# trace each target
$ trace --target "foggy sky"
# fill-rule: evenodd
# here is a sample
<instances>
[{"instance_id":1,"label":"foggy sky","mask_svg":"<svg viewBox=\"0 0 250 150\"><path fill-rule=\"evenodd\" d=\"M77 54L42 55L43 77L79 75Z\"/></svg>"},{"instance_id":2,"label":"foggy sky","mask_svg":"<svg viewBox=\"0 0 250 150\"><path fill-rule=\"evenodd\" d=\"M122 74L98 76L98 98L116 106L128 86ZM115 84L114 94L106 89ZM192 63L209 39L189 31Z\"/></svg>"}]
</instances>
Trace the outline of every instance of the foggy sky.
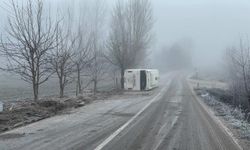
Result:
<instances>
[{"instance_id":1,"label":"foggy sky","mask_svg":"<svg viewBox=\"0 0 250 150\"><path fill-rule=\"evenodd\" d=\"M154 0L153 3L154 7L154 11L157 21L155 27L157 35L157 47L158 47L164 44L170 44L179 39L186 38L191 38L194 44L195 58L194 64L206 65L210 64L213 65L221 62L223 50L227 47L238 42L239 37L246 34L250 35L250 1L244 0L174 0L168 0L163 2L163 0Z\"/></svg>"},{"instance_id":2,"label":"foggy sky","mask_svg":"<svg viewBox=\"0 0 250 150\"><path fill-rule=\"evenodd\" d=\"M250 0L152 0L155 23L154 29L155 33L155 41L152 48L152 52L157 51L163 47L168 46L175 42L184 38L192 40L194 47L194 63L196 66L209 65L214 65L221 62L223 50L227 47L237 43L240 36L248 34L250 36ZM0 33L4 30L6 14L8 13L5 9L7 5L2 2L9 0L0 0L0 16L1 20L0 25ZM53 4L53 6L58 5L69 5L74 0L50 0ZM108 16L115 1L115 0L106 0L107 4ZM80 0L75 0L76 2Z\"/></svg>"}]
</instances>

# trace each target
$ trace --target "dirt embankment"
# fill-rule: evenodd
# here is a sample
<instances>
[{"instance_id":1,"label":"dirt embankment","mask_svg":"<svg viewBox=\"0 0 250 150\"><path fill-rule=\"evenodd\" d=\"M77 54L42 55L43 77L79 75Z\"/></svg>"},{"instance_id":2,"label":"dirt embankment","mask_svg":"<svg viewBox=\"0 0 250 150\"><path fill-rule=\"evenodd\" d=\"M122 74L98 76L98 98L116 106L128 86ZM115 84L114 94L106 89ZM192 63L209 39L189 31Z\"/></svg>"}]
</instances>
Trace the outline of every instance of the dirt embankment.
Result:
<instances>
[{"instance_id":1,"label":"dirt embankment","mask_svg":"<svg viewBox=\"0 0 250 150\"><path fill-rule=\"evenodd\" d=\"M115 92L104 92L100 93L97 93L94 97L93 94L86 94L85 96L73 97L60 98L52 97L47 97L41 98L38 102L30 101L32 100L27 100L11 102L4 102L4 111L0 113L0 133L6 131L10 130L14 128L26 125L46 118L60 114L66 113L75 108L81 107L95 100L99 100L108 98L110 96L115 94Z\"/></svg>"}]
</instances>

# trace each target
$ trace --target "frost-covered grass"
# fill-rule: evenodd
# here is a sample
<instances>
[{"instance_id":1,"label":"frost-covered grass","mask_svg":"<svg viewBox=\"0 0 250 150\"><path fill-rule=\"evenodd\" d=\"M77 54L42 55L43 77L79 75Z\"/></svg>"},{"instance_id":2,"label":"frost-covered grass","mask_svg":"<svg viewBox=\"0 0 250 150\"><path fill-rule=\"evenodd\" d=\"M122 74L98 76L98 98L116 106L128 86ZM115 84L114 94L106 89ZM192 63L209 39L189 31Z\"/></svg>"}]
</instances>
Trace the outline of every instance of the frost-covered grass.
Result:
<instances>
[{"instance_id":1,"label":"frost-covered grass","mask_svg":"<svg viewBox=\"0 0 250 150\"><path fill-rule=\"evenodd\" d=\"M250 114L245 114L243 110L240 108L236 108L222 102L221 102L215 97L205 90L196 90L203 99L206 104L210 106L215 110L215 114L218 116L222 116L232 127L239 130L241 135L241 138L244 138L250 140L250 123L246 120L249 120Z\"/></svg>"}]
</instances>

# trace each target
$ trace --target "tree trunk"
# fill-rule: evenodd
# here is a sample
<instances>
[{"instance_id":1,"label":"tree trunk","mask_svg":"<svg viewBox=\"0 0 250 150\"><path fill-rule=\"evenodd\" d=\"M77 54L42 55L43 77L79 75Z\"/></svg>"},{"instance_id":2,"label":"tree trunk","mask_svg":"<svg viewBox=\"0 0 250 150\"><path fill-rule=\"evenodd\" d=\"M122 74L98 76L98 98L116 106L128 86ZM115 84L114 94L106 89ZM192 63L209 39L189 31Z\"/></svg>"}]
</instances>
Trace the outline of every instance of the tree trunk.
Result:
<instances>
[{"instance_id":1,"label":"tree trunk","mask_svg":"<svg viewBox=\"0 0 250 150\"><path fill-rule=\"evenodd\" d=\"M244 84L245 92L247 93L246 96L247 94L248 106L248 110L250 107L250 95L249 91L247 78L246 75L245 67L244 66L242 67L243 75Z\"/></svg>"},{"instance_id":2,"label":"tree trunk","mask_svg":"<svg viewBox=\"0 0 250 150\"><path fill-rule=\"evenodd\" d=\"M63 98L64 96L64 92L63 79L61 78L59 78L60 90L60 98Z\"/></svg>"},{"instance_id":3,"label":"tree trunk","mask_svg":"<svg viewBox=\"0 0 250 150\"><path fill-rule=\"evenodd\" d=\"M60 98L63 98L64 96L64 87L60 87Z\"/></svg>"},{"instance_id":4,"label":"tree trunk","mask_svg":"<svg viewBox=\"0 0 250 150\"><path fill-rule=\"evenodd\" d=\"M34 83L33 84L33 91L34 101L37 102L38 100L38 84Z\"/></svg>"},{"instance_id":5,"label":"tree trunk","mask_svg":"<svg viewBox=\"0 0 250 150\"><path fill-rule=\"evenodd\" d=\"M124 89L124 69L121 69L121 81L120 79L121 83L121 89Z\"/></svg>"},{"instance_id":6,"label":"tree trunk","mask_svg":"<svg viewBox=\"0 0 250 150\"><path fill-rule=\"evenodd\" d=\"M93 88L94 95L96 95L97 89L97 82L98 81L94 80L94 90Z\"/></svg>"},{"instance_id":7,"label":"tree trunk","mask_svg":"<svg viewBox=\"0 0 250 150\"><path fill-rule=\"evenodd\" d=\"M80 70L81 72L80 67L81 66L77 65L77 90L76 94L78 97L79 93L83 92L80 90L82 90L81 85L81 74Z\"/></svg>"},{"instance_id":8,"label":"tree trunk","mask_svg":"<svg viewBox=\"0 0 250 150\"><path fill-rule=\"evenodd\" d=\"M250 110L250 93L247 94L248 106L248 110Z\"/></svg>"},{"instance_id":9,"label":"tree trunk","mask_svg":"<svg viewBox=\"0 0 250 150\"><path fill-rule=\"evenodd\" d=\"M76 92L75 90L76 94L75 92L76 96L78 96L78 83L77 82L79 81L76 81Z\"/></svg>"}]
</instances>

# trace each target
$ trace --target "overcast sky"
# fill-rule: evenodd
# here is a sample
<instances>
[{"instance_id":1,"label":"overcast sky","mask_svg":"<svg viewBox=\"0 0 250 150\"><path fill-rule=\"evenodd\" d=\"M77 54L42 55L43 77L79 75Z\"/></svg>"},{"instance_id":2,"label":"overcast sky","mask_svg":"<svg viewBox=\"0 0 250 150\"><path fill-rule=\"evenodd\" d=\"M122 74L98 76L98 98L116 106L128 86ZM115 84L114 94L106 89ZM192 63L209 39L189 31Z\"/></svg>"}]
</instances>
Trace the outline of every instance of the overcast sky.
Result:
<instances>
[{"instance_id":1,"label":"overcast sky","mask_svg":"<svg viewBox=\"0 0 250 150\"><path fill-rule=\"evenodd\" d=\"M158 46L165 44L170 44L175 41L182 38L190 38L194 41L195 55L196 62L202 62L206 64L211 64L220 63L220 59L222 59L221 53L226 47L238 42L238 38L242 35L246 34L250 34L250 1L246 0L178 0L155 0L153 1L155 15L157 22L155 27L157 34Z\"/></svg>"},{"instance_id":2,"label":"overcast sky","mask_svg":"<svg viewBox=\"0 0 250 150\"><path fill-rule=\"evenodd\" d=\"M156 38L154 46L152 50L155 51L160 49L164 46L168 46L175 42L184 38L190 39L193 41L195 56L195 63L199 63L200 65L215 64L220 63L221 55L225 48L238 42L239 37L246 34L250 35L250 0L152 0L154 15L156 22L154 27ZM5 4L2 2L9 0L0 0L0 19L1 17L0 29L3 33L4 19L6 17ZM70 4L74 0L49 0L56 4ZM109 11L116 0L106 0Z\"/></svg>"}]
</instances>

